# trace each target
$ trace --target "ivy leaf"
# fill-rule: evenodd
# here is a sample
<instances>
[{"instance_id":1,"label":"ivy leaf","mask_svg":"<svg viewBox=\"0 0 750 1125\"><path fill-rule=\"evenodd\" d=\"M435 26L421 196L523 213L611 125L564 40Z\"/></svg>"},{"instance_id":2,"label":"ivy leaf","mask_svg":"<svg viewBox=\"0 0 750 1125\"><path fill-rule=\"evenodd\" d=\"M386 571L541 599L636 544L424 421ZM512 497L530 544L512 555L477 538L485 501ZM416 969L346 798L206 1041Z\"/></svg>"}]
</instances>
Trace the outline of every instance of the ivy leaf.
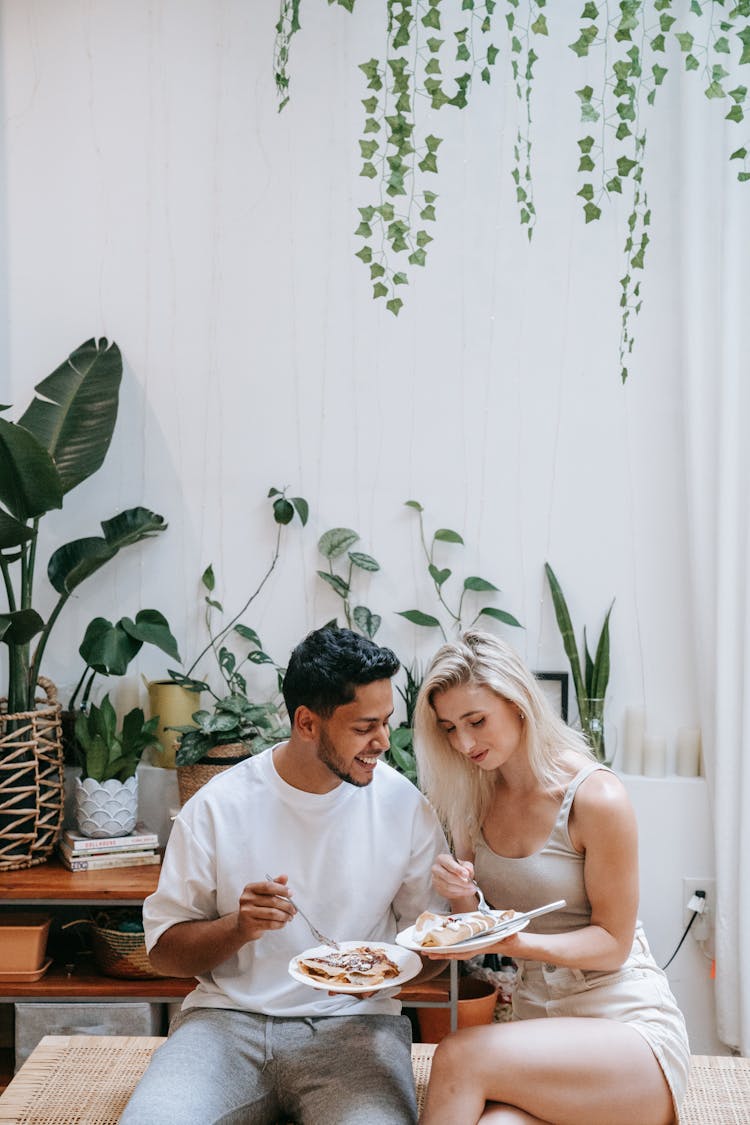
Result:
<instances>
[{"instance_id":1,"label":"ivy leaf","mask_svg":"<svg viewBox=\"0 0 750 1125\"><path fill-rule=\"evenodd\" d=\"M535 21L531 25L531 29L535 34L548 36L548 29L546 19L543 13L540 13Z\"/></svg>"},{"instance_id":2,"label":"ivy leaf","mask_svg":"<svg viewBox=\"0 0 750 1125\"><path fill-rule=\"evenodd\" d=\"M373 295L375 299L387 296L389 291L386 285L379 282L373 286Z\"/></svg>"},{"instance_id":3,"label":"ivy leaf","mask_svg":"<svg viewBox=\"0 0 750 1125\"><path fill-rule=\"evenodd\" d=\"M741 41L743 45L743 50L739 62L742 64L750 63L750 27L746 27L740 32L738 32L738 37Z\"/></svg>"},{"instance_id":4,"label":"ivy leaf","mask_svg":"<svg viewBox=\"0 0 750 1125\"><path fill-rule=\"evenodd\" d=\"M694 38L692 34L688 32L677 32L675 34L681 49L683 52L687 52L691 51L694 44Z\"/></svg>"},{"instance_id":5,"label":"ivy leaf","mask_svg":"<svg viewBox=\"0 0 750 1125\"><path fill-rule=\"evenodd\" d=\"M599 219L602 210L592 202L587 202L584 208L585 219L586 223Z\"/></svg>"},{"instance_id":6,"label":"ivy leaf","mask_svg":"<svg viewBox=\"0 0 750 1125\"><path fill-rule=\"evenodd\" d=\"M725 119L737 122L741 122L744 118L744 113L740 105L734 105L729 112L726 114Z\"/></svg>"},{"instance_id":7,"label":"ivy leaf","mask_svg":"<svg viewBox=\"0 0 750 1125\"><path fill-rule=\"evenodd\" d=\"M394 314L393 315L397 316L404 302L400 298L396 297L389 300L386 304L387 309Z\"/></svg>"}]
</instances>

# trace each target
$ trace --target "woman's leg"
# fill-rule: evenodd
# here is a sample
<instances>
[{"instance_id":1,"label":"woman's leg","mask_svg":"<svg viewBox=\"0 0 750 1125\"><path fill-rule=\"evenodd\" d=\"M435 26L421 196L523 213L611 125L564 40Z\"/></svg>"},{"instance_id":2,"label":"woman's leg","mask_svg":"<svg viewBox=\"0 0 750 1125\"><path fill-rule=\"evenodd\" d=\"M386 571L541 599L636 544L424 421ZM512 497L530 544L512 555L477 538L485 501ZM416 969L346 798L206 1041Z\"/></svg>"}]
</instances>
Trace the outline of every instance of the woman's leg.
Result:
<instances>
[{"instance_id":1,"label":"woman's leg","mask_svg":"<svg viewBox=\"0 0 750 1125\"><path fill-rule=\"evenodd\" d=\"M516 1107L534 1118L557 1125L601 1125L605 1113L607 1125L672 1125L674 1114L671 1093L660 1066L645 1039L634 1028L610 1019L567 1018L535 1019L461 1030L442 1041L434 1057L421 1125L474 1125L481 1120L487 1102Z\"/></svg>"},{"instance_id":2,"label":"woman's leg","mask_svg":"<svg viewBox=\"0 0 750 1125\"><path fill-rule=\"evenodd\" d=\"M488 1103L480 1121L480 1125L550 1125L550 1123L543 1122L538 1118L521 1110L511 1106L494 1103Z\"/></svg>"}]
</instances>

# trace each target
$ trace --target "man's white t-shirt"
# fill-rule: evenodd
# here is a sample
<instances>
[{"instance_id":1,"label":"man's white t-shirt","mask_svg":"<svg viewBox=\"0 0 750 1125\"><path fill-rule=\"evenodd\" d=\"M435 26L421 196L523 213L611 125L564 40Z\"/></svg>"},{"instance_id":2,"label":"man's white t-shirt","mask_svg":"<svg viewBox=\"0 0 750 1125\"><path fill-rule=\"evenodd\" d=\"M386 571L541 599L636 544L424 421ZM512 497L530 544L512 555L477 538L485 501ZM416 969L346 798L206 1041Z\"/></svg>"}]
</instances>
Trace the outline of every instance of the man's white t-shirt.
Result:
<instances>
[{"instance_id":1,"label":"man's white t-shirt","mask_svg":"<svg viewBox=\"0 0 750 1125\"><path fill-rule=\"evenodd\" d=\"M413 784L380 760L369 785L360 788L344 781L328 794L313 794L291 787L277 774L271 748L219 774L190 798L173 823L157 889L145 902L143 912L147 949L152 949L161 935L177 922L218 918L236 911L245 885L287 873L290 888L319 930L335 939L392 942L398 931L412 924L423 909L446 910L446 905L431 888L431 865L448 846L433 809ZM299 913L285 926L244 945L237 953L202 977L182 1006L231 1008L287 1017L399 1012L401 1004L380 994L364 1001L348 995L333 996L295 981L288 973L289 959L317 944Z\"/></svg>"}]
</instances>

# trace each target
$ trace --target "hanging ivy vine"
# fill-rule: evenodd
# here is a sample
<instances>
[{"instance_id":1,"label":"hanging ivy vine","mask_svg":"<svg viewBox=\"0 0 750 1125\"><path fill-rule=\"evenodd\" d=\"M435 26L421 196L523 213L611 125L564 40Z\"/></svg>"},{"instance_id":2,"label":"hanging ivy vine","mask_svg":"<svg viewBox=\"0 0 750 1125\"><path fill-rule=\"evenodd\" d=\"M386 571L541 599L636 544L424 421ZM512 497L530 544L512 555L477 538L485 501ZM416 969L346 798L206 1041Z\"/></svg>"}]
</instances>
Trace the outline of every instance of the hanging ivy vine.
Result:
<instances>
[{"instance_id":1,"label":"hanging ivy vine","mask_svg":"<svg viewBox=\"0 0 750 1125\"><path fill-rule=\"evenodd\" d=\"M599 63L599 78L576 90L583 128L577 143L583 217L586 224L598 220L613 194L628 199L620 291L621 327L619 351L621 380L628 378L628 359L634 347L634 322L642 306L642 285L651 221L646 179L649 112L668 73L667 52L676 42L685 70L701 76L706 97L722 105L725 119L739 125L745 122L747 87L739 82L730 89L733 67L750 64L750 0L668 0L621 0L616 4L587 0L581 8L577 39L568 45L578 58ZM355 233L363 242L355 254L368 269L373 293L396 316L403 306L402 287L408 284L410 267L425 266L437 216L440 136L424 127L425 110L466 109L477 81L489 84L500 50L496 42L499 0L382 0L386 19L386 52L360 64L364 85L360 177L371 184L371 195L361 204ZM504 0L507 52L519 112L511 168L520 220L531 240L537 217L533 186L532 143L536 37L551 37L546 0ZM281 110L289 101L289 60L291 39L300 29L300 0L281 0L274 53L274 74ZM741 183L749 180L750 138L746 134L729 155ZM352 12L356 0L327 0Z\"/></svg>"}]
</instances>

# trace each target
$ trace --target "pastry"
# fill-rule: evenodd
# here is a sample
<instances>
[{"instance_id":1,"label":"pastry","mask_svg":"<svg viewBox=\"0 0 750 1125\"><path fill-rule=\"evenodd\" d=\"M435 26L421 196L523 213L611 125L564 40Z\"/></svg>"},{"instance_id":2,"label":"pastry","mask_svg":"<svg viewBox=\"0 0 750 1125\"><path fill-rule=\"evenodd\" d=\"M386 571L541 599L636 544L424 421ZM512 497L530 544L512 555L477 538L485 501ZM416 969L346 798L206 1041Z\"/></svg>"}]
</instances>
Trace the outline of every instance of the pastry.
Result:
<instances>
[{"instance_id":1,"label":"pastry","mask_svg":"<svg viewBox=\"0 0 750 1125\"><path fill-rule=\"evenodd\" d=\"M363 945L346 951L342 951L310 957L297 957L297 964L300 972L319 982L329 982L333 984L376 986L391 978L398 976L400 971L399 966L389 958L382 949L374 946Z\"/></svg>"},{"instance_id":2,"label":"pastry","mask_svg":"<svg viewBox=\"0 0 750 1125\"><path fill-rule=\"evenodd\" d=\"M441 915L430 912L424 912L417 918L413 933L414 941L422 947L449 946L481 935L496 928L502 922L509 921L517 915L514 910L503 910L488 914L477 911L450 915Z\"/></svg>"}]
</instances>

